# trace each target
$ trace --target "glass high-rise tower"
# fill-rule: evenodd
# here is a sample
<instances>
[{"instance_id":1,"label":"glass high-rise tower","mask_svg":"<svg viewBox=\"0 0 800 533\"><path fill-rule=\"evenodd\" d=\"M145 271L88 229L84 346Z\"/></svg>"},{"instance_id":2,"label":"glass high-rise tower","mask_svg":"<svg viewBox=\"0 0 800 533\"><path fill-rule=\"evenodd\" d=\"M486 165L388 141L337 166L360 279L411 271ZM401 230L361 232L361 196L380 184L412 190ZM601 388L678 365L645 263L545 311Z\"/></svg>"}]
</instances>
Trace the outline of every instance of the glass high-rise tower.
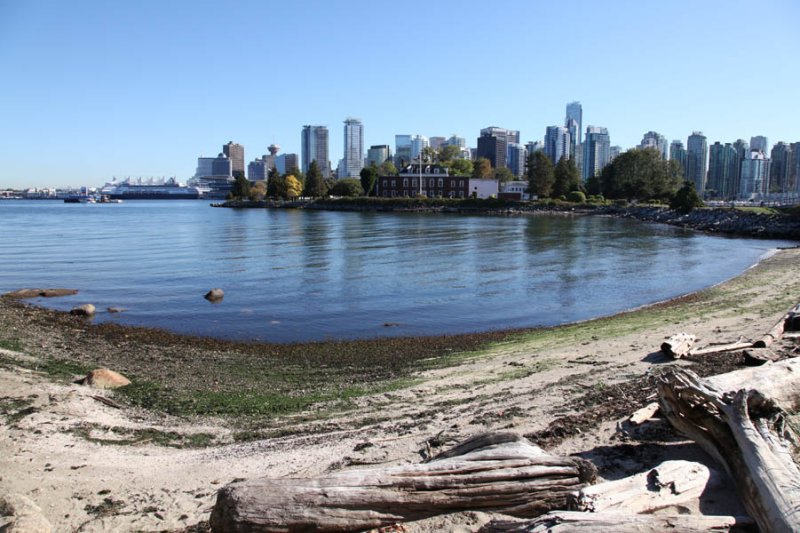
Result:
<instances>
[{"instance_id":1,"label":"glass high-rise tower","mask_svg":"<svg viewBox=\"0 0 800 533\"><path fill-rule=\"evenodd\" d=\"M697 192L702 198L706 184L707 159L708 157L707 140L702 132L696 131L688 137L687 144L687 179L694 183Z\"/></svg>"},{"instance_id":2,"label":"glass high-rise tower","mask_svg":"<svg viewBox=\"0 0 800 533\"><path fill-rule=\"evenodd\" d=\"M308 172L311 161L316 161L319 168L324 178L328 178L330 174L329 149L329 133L326 126L314 125L304 125L301 136L301 146L302 168L304 173Z\"/></svg>"},{"instance_id":3,"label":"glass high-rise tower","mask_svg":"<svg viewBox=\"0 0 800 533\"><path fill-rule=\"evenodd\" d=\"M338 178L353 177L359 177L360 173L363 168L364 164L363 156L364 152L364 145L363 124L359 119L353 118L347 118L344 122L344 150L342 171Z\"/></svg>"}]
</instances>

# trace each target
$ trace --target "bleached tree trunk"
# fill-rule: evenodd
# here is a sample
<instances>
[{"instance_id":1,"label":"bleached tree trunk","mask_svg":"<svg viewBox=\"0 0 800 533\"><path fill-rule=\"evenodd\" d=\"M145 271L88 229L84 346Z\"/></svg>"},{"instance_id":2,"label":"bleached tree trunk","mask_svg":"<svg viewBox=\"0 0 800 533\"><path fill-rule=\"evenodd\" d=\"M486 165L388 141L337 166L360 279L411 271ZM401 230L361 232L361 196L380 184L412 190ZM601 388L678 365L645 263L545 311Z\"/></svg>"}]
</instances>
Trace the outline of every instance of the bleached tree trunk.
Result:
<instances>
[{"instance_id":1,"label":"bleached tree trunk","mask_svg":"<svg viewBox=\"0 0 800 533\"><path fill-rule=\"evenodd\" d=\"M556 511L541 516L533 520L521 522L503 521L491 521L482 528L479 533L665 533L727 532L731 531L756 533L758 529L749 517L691 515L679 515L675 516L638 514L594 513L563 511Z\"/></svg>"}]
</instances>

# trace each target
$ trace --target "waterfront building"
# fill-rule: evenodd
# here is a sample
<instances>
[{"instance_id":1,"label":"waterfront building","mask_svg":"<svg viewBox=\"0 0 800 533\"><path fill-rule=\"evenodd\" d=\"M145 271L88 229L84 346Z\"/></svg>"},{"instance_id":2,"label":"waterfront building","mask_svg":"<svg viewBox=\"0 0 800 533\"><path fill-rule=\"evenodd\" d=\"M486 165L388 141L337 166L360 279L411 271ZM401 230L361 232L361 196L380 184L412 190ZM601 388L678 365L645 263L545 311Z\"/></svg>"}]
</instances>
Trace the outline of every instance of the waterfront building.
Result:
<instances>
[{"instance_id":1,"label":"waterfront building","mask_svg":"<svg viewBox=\"0 0 800 533\"><path fill-rule=\"evenodd\" d=\"M745 200L751 200L761 198L769 192L769 182L770 160L764 156L763 152L759 151L751 151L748 156L741 162L741 180L739 194L739 198Z\"/></svg>"},{"instance_id":2,"label":"waterfront building","mask_svg":"<svg viewBox=\"0 0 800 533\"><path fill-rule=\"evenodd\" d=\"M791 179L791 148L789 144L784 142L778 142L772 149L770 153L770 192L775 193L781 193L794 192L795 188L794 183Z\"/></svg>"},{"instance_id":3,"label":"waterfront building","mask_svg":"<svg viewBox=\"0 0 800 533\"><path fill-rule=\"evenodd\" d=\"M412 135L411 138L411 160L418 158L423 149L429 147L429 140L426 136L420 135Z\"/></svg>"},{"instance_id":4,"label":"waterfront building","mask_svg":"<svg viewBox=\"0 0 800 533\"><path fill-rule=\"evenodd\" d=\"M212 158L208 157L199 157L195 177L221 176L229 178L233 177L231 160L223 153L219 153L217 157Z\"/></svg>"},{"instance_id":5,"label":"waterfront building","mask_svg":"<svg viewBox=\"0 0 800 533\"><path fill-rule=\"evenodd\" d=\"M545 153L551 160L556 165L563 156L568 159L572 156L570 151L572 144L569 130L565 127L555 126L548 126L546 130L544 142L545 146L544 149Z\"/></svg>"},{"instance_id":6,"label":"waterfront building","mask_svg":"<svg viewBox=\"0 0 800 533\"><path fill-rule=\"evenodd\" d=\"M269 173L273 166L273 162L270 158L270 156L265 154L261 158L257 158L248 164L247 179L252 182L257 181L268 181Z\"/></svg>"},{"instance_id":7,"label":"waterfront building","mask_svg":"<svg viewBox=\"0 0 800 533\"><path fill-rule=\"evenodd\" d=\"M501 199L516 201L526 201L530 199L528 191L529 182L522 180L516 180L514 181L510 181L500 184L500 189L498 193L498 198Z\"/></svg>"},{"instance_id":8,"label":"waterfront building","mask_svg":"<svg viewBox=\"0 0 800 533\"><path fill-rule=\"evenodd\" d=\"M435 150L439 150L442 146L446 144L447 141L445 137L441 136L433 136L429 138L430 147Z\"/></svg>"},{"instance_id":9,"label":"waterfront building","mask_svg":"<svg viewBox=\"0 0 800 533\"><path fill-rule=\"evenodd\" d=\"M227 144L223 145L223 152L231 162L232 168L232 173L233 177L245 176L244 169L244 146L230 141Z\"/></svg>"},{"instance_id":10,"label":"waterfront building","mask_svg":"<svg viewBox=\"0 0 800 533\"><path fill-rule=\"evenodd\" d=\"M491 126L481 130L478 140L477 154L477 158L484 158L489 159L493 168L503 168L507 167L507 152L508 142L519 144L519 131Z\"/></svg>"},{"instance_id":11,"label":"waterfront building","mask_svg":"<svg viewBox=\"0 0 800 533\"><path fill-rule=\"evenodd\" d=\"M698 194L702 197L704 193L706 181L707 161L708 154L706 137L700 131L696 131L688 137L687 144L687 180L692 181Z\"/></svg>"},{"instance_id":12,"label":"waterfront building","mask_svg":"<svg viewBox=\"0 0 800 533\"><path fill-rule=\"evenodd\" d=\"M306 173L310 165L311 161L316 161L324 179L330 177L329 142L329 133L326 126L318 125L304 125L302 130L301 139L302 171Z\"/></svg>"},{"instance_id":13,"label":"waterfront building","mask_svg":"<svg viewBox=\"0 0 800 533\"><path fill-rule=\"evenodd\" d=\"M411 135L395 135L395 165L399 168L404 168L412 159L412 148Z\"/></svg>"},{"instance_id":14,"label":"waterfront building","mask_svg":"<svg viewBox=\"0 0 800 533\"><path fill-rule=\"evenodd\" d=\"M376 182L376 196L385 197L411 197L420 196L450 198L464 198L468 197L469 178L461 176L450 176L448 169L437 164L413 163L403 167L397 176L379 176Z\"/></svg>"},{"instance_id":15,"label":"waterfront building","mask_svg":"<svg viewBox=\"0 0 800 533\"><path fill-rule=\"evenodd\" d=\"M528 153L529 154L539 151L544 150L544 141L529 141L525 146Z\"/></svg>"},{"instance_id":16,"label":"waterfront building","mask_svg":"<svg viewBox=\"0 0 800 533\"><path fill-rule=\"evenodd\" d=\"M768 153L768 140L766 136L753 136L750 140L750 151L756 151L762 153L766 157Z\"/></svg>"},{"instance_id":17,"label":"waterfront building","mask_svg":"<svg viewBox=\"0 0 800 533\"><path fill-rule=\"evenodd\" d=\"M657 150L661 155L664 160L668 160L668 145L666 137L654 131L649 131L645 133L639 146L640 149L652 148Z\"/></svg>"},{"instance_id":18,"label":"waterfront building","mask_svg":"<svg viewBox=\"0 0 800 533\"><path fill-rule=\"evenodd\" d=\"M588 126L586 130L586 136L583 143L584 149L582 176L583 181L587 180L591 177L598 175L603 168L610 162L611 152L610 137L606 128L593 126Z\"/></svg>"},{"instance_id":19,"label":"waterfront building","mask_svg":"<svg viewBox=\"0 0 800 533\"><path fill-rule=\"evenodd\" d=\"M739 162L737 152L731 143L727 143L723 144L718 141L709 147L709 160L707 178L706 193L709 197L728 200L735 199L738 188L734 183L738 173Z\"/></svg>"},{"instance_id":20,"label":"waterfront building","mask_svg":"<svg viewBox=\"0 0 800 533\"><path fill-rule=\"evenodd\" d=\"M576 101L567 104L566 109L565 125L569 130L570 126L570 121L574 121L576 130L574 134L570 128L570 132L573 136L573 142L576 147L582 143L582 106L580 102Z\"/></svg>"},{"instance_id":21,"label":"waterfront building","mask_svg":"<svg viewBox=\"0 0 800 533\"><path fill-rule=\"evenodd\" d=\"M338 178L354 178L359 177L360 173L364 166L364 145L363 124L359 119L348 117L344 122L344 154L342 162L342 167L338 174Z\"/></svg>"},{"instance_id":22,"label":"waterfront building","mask_svg":"<svg viewBox=\"0 0 800 533\"><path fill-rule=\"evenodd\" d=\"M509 143L507 150L507 162L509 170L517 177L520 178L524 175L527 155L527 151L523 145L515 143Z\"/></svg>"},{"instance_id":23,"label":"waterfront building","mask_svg":"<svg viewBox=\"0 0 800 533\"><path fill-rule=\"evenodd\" d=\"M683 177L687 180L687 168L688 166L687 153L682 141L678 140L673 140L670 145L670 154L669 159L672 161L676 161L680 164Z\"/></svg>"},{"instance_id":24,"label":"waterfront building","mask_svg":"<svg viewBox=\"0 0 800 533\"><path fill-rule=\"evenodd\" d=\"M368 151L367 158L367 166L373 165L378 166L382 165L386 161L391 159L391 151L389 145L371 145Z\"/></svg>"},{"instance_id":25,"label":"waterfront building","mask_svg":"<svg viewBox=\"0 0 800 533\"><path fill-rule=\"evenodd\" d=\"M499 180L495 179L479 179L469 178L469 196L480 199L483 199L495 197L499 194Z\"/></svg>"}]
</instances>

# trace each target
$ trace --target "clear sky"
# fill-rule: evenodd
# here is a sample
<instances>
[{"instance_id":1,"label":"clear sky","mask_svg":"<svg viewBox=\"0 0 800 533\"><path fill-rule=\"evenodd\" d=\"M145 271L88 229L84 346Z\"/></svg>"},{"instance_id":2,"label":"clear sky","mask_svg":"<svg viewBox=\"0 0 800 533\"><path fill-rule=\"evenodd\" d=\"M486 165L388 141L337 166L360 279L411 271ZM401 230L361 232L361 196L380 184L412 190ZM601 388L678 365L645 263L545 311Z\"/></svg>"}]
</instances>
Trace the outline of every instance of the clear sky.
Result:
<instances>
[{"instance_id":1,"label":"clear sky","mask_svg":"<svg viewBox=\"0 0 800 533\"><path fill-rule=\"evenodd\" d=\"M345 1L161 1L0 0L0 187L101 185L114 176L176 176L183 182L194 173L197 156L215 156L229 139L244 145L247 162L264 153L273 141L285 152L299 153L302 124L328 125L332 165L342 157L343 120L351 115L364 121L366 145L394 143L394 134L461 135L474 147L480 129L491 125L521 130L521 141L543 139L545 126L563 124L566 102L582 101L584 124L608 127L612 143L631 148L650 129L683 142L694 129L704 131L711 143L766 134L770 143L800 141L800 4L797 0L543 1Z\"/></svg>"}]
</instances>

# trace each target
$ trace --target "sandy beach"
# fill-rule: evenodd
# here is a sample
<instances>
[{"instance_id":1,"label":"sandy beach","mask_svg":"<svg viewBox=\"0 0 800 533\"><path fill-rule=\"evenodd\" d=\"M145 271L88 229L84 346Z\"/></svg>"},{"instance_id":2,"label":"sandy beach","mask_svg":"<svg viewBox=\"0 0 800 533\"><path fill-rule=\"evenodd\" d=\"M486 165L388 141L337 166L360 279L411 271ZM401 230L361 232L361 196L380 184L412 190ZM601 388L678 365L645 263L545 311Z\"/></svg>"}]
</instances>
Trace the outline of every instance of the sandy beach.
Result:
<instances>
[{"instance_id":1,"label":"sandy beach","mask_svg":"<svg viewBox=\"0 0 800 533\"><path fill-rule=\"evenodd\" d=\"M655 397L647 376L668 364L689 365L702 376L729 371L742 365L740 353L670 362L658 351L661 341L679 331L698 336L698 346L758 338L800 299L800 248L778 251L738 277L698 293L605 318L548 329L443 338L331 343L282 347L193 339L151 330L92 324L83 319L0 298L0 495L21 494L33 500L56 531L204 531L218 489L235 479L259 477L309 477L346 469L417 463L430 454L478 432L503 429L520 432L552 454L577 454L595 463L602 479L615 479L645 470L668 458L684 458L714 464L694 445L676 436L665 423L635 434L620 432L618 422ZM101 391L73 383L86 368L109 367L132 378L133 393ZM462 513L410 525L408 531L476 530L491 517L484 513ZM744 513L730 488L712 493L687 512ZM259 410L258 398L271 398L270 410ZM235 396L236 390L256 391L251 395ZM97 400L96 395L110 399L113 405Z\"/></svg>"}]
</instances>

